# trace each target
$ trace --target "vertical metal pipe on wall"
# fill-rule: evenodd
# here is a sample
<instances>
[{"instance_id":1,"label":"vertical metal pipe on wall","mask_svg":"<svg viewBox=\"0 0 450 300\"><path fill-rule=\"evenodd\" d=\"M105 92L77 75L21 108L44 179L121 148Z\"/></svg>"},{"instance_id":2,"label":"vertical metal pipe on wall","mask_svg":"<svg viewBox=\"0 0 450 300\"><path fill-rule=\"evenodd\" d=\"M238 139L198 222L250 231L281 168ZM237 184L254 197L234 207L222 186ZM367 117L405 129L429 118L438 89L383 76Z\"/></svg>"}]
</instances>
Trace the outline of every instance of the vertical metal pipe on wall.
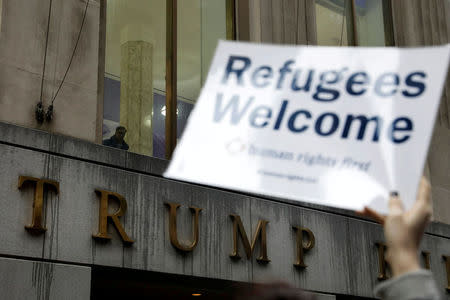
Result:
<instances>
[{"instance_id":1,"label":"vertical metal pipe on wall","mask_svg":"<svg viewBox=\"0 0 450 300\"><path fill-rule=\"evenodd\" d=\"M166 0L166 15L167 13L166 22L166 108L165 131L165 140L166 150L165 148L166 159L171 159L172 154L176 146L177 134L177 117L176 113L177 107L177 0Z\"/></svg>"}]
</instances>

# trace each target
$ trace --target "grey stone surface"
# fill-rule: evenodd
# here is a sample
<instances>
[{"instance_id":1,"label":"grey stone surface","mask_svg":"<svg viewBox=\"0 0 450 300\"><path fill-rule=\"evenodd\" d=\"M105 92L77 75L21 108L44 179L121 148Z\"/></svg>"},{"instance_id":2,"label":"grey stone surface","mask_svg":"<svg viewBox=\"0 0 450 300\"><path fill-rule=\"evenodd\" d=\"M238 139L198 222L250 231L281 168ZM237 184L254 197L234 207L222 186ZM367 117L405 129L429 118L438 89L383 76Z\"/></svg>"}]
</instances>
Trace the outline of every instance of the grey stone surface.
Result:
<instances>
[{"instance_id":1,"label":"grey stone surface","mask_svg":"<svg viewBox=\"0 0 450 300\"><path fill-rule=\"evenodd\" d=\"M59 300L62 299L68 300L85 299L90 299L91 273L91 269L88 267L42 262L4 258L0 258L0 294L2 299L14 300L33 299Z\"/></svg>"},{"instance_id":2,"label":"grey stone surface","mask_svg":"<svg viewBox=\"0 0 450 300\"><path fill-rule=\"evenodd\" d=\"M12 144L35 150L53 153L59 156L66 156L78 159L90 161L100 164L105 164L120 168L132 170L136 172L142 172L161 176L169 163L165 160L159 159L100 145L74 138L35 129L31 129L11 124L0 122L0 143Z\"/></svg>"},{"instance_id":3,"label":"grey stone surface","mask_svg":"<svg viewBox=\"0 0 450 300\"><path fill-rule=\"evenodd\" d=\"M0 255L14 255L77 263L122 267L229 280L263 282L276 279L290 282L296 286L319 292L356 295L368 297L372 295L372 287L377 283L378 259L375 243L382 240L382 228L377 224L354 217L269 200L247 195L179 182L144 173L132 172L119 168L0 143L0 206L0 224L1 232ZM136 242L130 247L124 247L116 231L109 225L112 240L105 243L93 241L92 234L97 232L99 200L93 191L98 188L121 193L128 201L128 211L121 219L127 232ZM60 182L60 195L49 192L46 198L45 223L48 230L43 236L30 236L22 227L30 222L33 196L32 190L17 190L18 175L50 178ZM240 215L249 238L253 235L259 219L268 220L267 234L268 252L271 263L261 264L254 259L260 249L258 245L251 260L246 258L241 243L239 248L242 259L233 261L229 256L232 249L232 221L228 216L233 213ZM204 209L200 214L200 240L194 251L189 253L181 253L173 248L168 238L168 209L164 206L165 201L180 203L178 219L179 240L183 242L190 241L192 234L192 218L187 206L196 206ZM450 240L446 232L439 232L445 236L426 234L422 249L432 252L431 265L441 288L445 289L445 267L440 256L449 254ZM302 226L310 228L316 236L316 246L304 255L307 266L304 270L294 268L295 252L295 236L291 226Z\"/></svg>"}]
</instances>

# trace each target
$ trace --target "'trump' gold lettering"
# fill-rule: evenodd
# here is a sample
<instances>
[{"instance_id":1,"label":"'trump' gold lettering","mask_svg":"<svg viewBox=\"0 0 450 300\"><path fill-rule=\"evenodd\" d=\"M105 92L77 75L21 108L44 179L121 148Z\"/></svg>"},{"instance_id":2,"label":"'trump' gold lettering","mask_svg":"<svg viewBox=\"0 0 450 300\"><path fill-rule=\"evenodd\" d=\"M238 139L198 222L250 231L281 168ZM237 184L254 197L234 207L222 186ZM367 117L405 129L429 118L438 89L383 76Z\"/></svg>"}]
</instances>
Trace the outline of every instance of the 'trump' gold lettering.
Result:
<instances>
[{"instance_id":1,"label":"'trump' gold lettering","mask_svg":"<svg viewBox=\"0 0 450 300\"><path fill-rule=\"evenodd\" d=\"M189 207L194 216L193 229L193 242L189 245L183 245L179 242L177 234L177 210L180 204L172 203L165 203L169 208L169 231L171 244L177 249L182 251L187 252L193 251L197 244L199 239L199 212L203 209L195 207Z\"/></svg>"},{"instance_id":2,"label":"'trump' gold lettering","mask_svg":"<svg viewBox=\"0 0 450 300\"><path fill-rule=\"evenodd\" d=\"M293 228L296 232L297 236L296 241L297 254L296 261L294 264L294 266L302 268L306 268L307 266L304 261L304 252L306 252L312 249L315 245L315 237L313 233L310 229L302 227L299 227L293 226ZM304 242L303 238L306 234L308 240L306 244Z\"/></svg>"},{"instance_id":3,"label":"'trump' gold lettering","mask_svg":"<svg viewBox=\"0 0 450 300\"><path fill-rule=\"evenodd\" d=\"M102 240L109 240L112 238L108 233L107 226L109 220L113 225L116 229L120 235L124 244L130 245L135 242L128 236L120 222L119 217L123 216L127 209L127 204L125 198L120 194L108 191L95 189L96 194L100 196L99 221L99 232L95 235L93 235L94 238ZM109 204L109 200L113 199L119 202L119 207L115 213L109 214L108 210Z\"/></svg>"},{"instance_id":4,"label":"'trump' gold lettering","mask_svg":"<svg viewBox=\"0 0 450 300\"><path fill-rule=\"evenodd\" d=\"M240 235L242 243L248 259L250 259L256 244L258 237L260 240L260 255L257 259L257 261L262 262L270 262L267 255L267 245L266 230L266 226L269 222L265 220L259 220L251 245L250 244L248 238L241 220L240 216L232 214L230 217L233 221L233 243L234 245L232 253L231 252L230 257L240 259L238 252L238 235Z\"/></svg>"},{"instance_id":5,"label":"'trump' gold lettering","mask_svg":"<svg viewBox=\"0 0 450 300\"><path fill-rule=\"evenodd\" d=\"M46 230L42 223L43 219L44 191L45 193L46 188L53 188L58 195L59 191L59 183L52 180L42 179L26 176L19 176L18 188L21 189L28 183L34 184L34 195L33 206L32 221L30 225L25 226L26 230L33 234L43 234Z\"/></svg>"}]
</instances>

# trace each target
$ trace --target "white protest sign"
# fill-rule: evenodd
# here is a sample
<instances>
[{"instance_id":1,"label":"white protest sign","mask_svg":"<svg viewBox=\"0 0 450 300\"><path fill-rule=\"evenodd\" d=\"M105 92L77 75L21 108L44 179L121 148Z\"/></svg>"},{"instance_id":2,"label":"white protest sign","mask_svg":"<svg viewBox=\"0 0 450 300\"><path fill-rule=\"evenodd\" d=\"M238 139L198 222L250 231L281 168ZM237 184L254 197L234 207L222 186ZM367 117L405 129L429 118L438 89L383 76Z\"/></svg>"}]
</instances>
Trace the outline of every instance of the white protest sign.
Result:
<instances>
[{"instance_id":1,"label":"white protest sign","mask_svg":"<svg viewBox=\"0 0 450 300\"><path fill-rule=\"evenodd\" d=\"M398 191L408 209L414 203L418 183L421 176L448 67L450 46L408 49L279 46L230 42L220 42L211 66L209 75L165 176L170 178L260 194L350 209L361 209L366 205L382 212L387 212L387 199L390 191Z\"/></svg>"}]
</instances>

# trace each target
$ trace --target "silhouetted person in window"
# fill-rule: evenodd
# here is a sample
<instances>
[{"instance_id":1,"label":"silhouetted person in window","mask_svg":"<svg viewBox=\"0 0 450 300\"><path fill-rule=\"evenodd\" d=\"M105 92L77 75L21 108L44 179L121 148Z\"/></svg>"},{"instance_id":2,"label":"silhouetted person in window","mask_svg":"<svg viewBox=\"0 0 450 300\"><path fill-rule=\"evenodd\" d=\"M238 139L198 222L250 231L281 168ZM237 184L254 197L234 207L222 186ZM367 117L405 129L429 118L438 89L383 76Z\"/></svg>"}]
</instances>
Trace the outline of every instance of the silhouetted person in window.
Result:
<instances>
[{"instance_id":1,"label":"silhouetted person in window","mask_svg":"<svg viewBox=\"0 0 450 300\"><path fill-rule=\"evenodd\" d=\"M124 150L128 150L129 149L129 145L125 142L124 138L126 134L127 131L125 127L121 126L119 126L118 128L117 126L115 133L111 138L103 140L103 145L120 149Z\"/></svg>"}]
</instances>

